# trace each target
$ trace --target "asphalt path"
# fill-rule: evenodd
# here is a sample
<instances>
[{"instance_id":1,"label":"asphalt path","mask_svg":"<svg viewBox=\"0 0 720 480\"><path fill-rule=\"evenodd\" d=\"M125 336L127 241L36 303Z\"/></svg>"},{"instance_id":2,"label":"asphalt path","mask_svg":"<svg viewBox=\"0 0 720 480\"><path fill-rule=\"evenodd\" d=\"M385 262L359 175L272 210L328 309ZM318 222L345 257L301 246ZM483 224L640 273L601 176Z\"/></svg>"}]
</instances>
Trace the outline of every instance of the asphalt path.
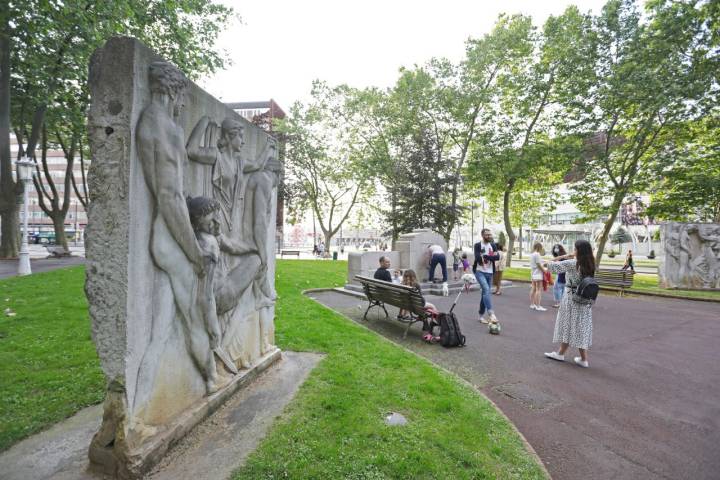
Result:
<instances>
[{"instance_id":1,"label":"asphalt path","mask_svg":"<svg viewBox=\"0 0 720 480\"><path fill-rule=\"evenodd\" d=\"M551 341L557 311L551 307L551 294L547 291L543 300L548 312L529 311L529 285L519 284L494 297L495 309L503 328L499 337L488 334L486 326L478 322L479 293L463 294L455 310L467 340L466 348L452 349L422 343L419 324L414 325L406 340L401 339L404 327L394 320L387 320L374 309L365 323L361 318L367 302L362 299L335 292L311 292L310 296L466 379L491 398L519 429L537 452L554 479L720 479L720 358L715 347L720 340L720 304L663 298L602 295L593 309L594 321L593 344L589 356L590 368L584 369L571 363L577 351L568 351L569 362L563 363L544 358L543 353L555 348ZM429 297L441 310L447 311L453 298ZM390 314L394 317L398 310L389 307Z\"/></svg>"},{"instance_id":2,"label":"asphalt path","mask_svg":"<svg viewBox=\"0 0 720 480\"><path fill-rule=\"evenodd\" d=\"M37 259L31 258L31 269L32 273L43 272L66 267L83 264L85 263L85 258L80 256L72 256L72 257L41 259ZM16 276L18 269L18 259L6 260L4 259L0 261L0 278L6 278Z\"/></svg>"}]
</instances>

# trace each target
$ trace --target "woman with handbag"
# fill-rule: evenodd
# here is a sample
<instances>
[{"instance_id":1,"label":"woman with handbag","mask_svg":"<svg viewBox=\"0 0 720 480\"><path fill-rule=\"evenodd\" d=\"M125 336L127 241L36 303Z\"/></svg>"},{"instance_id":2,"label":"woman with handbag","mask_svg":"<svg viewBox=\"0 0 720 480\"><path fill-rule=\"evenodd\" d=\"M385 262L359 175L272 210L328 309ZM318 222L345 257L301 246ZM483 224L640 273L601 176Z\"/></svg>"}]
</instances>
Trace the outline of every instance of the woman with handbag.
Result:
<instances>
[{"instance_id":1,"label":"woman with handbag","mask_svg":"<svg viewBox=\"0 0 720 480\"><path fill-rule=\"evenodd\" d=\"M593 277L595 272L595 263L591 245L588 241L579 240L575 242L575 254L559 256L556 260L548 264L548 268L552 273L566 273L566 293L562 298L557 317L554 332L553 343L561 343L558 351L544 353L546 357L558 361L564 361L564 354L570 346L579 349L580 357L574 357L574 362L581 367L589 368L587 349L592 345L592 302L585 302L580 299L575 298L575 291L584 277Z\"/></svg>"}]
</instances>

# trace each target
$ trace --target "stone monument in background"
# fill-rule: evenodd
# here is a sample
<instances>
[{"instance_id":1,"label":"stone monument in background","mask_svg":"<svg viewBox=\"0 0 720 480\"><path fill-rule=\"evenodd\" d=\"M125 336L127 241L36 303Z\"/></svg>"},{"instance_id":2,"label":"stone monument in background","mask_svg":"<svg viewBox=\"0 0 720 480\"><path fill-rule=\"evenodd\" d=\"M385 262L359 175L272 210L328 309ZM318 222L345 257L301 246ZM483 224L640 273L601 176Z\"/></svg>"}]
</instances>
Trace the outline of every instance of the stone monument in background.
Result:
<instances>
[{"instance_id":1,"label":"stone monument in background","mask_svg":"<svg viewBox=\"0 0 720 480\"><path fill-rule=\"evenodd\" d=\"M669 222L661 226L661 241L663 246L658 270L660 286L667 288L696 289L720 289L720 224L714 223L687 223Z\"/></svg>"},{"instance_id":2,"label":"stone monument in background","mask_svg":"<svg viewBox=\"0 0 720 480\"><path fill-rule=\"evenodd\" d=\"M88 178L91 195L86 247L87 263L86 289L92 322L92 334L108 384L102 424L89 449L91 464L119 478L139 478L162 457L169 447L243 385L281 356L274 344L274 225L279 164L274 140L188 80L181 71L132 38L113 38L92 56L90 68L91 107L88 120L92 162Z\"/></svg>"}]
</instances>

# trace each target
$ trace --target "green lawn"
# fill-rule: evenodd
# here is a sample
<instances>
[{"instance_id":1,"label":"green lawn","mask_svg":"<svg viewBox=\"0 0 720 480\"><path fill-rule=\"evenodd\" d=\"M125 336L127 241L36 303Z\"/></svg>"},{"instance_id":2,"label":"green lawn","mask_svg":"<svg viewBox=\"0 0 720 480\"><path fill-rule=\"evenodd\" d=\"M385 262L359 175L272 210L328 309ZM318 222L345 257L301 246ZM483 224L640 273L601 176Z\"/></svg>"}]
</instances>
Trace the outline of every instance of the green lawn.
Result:
<instances>
[{"instance_id":1,"label":"green lawn","mask_svg":"<svg viewBox=\"0 0 720 480\"><path fill-rule=\"evenodd\" d=\"M309 260L282 260L278 262L277 345L286 350L322 352L326 354L264 440L235 478L544 478L544 474L509 423L483 396L451 375L300 294L302 290L344 284L347 266L346 262L320 262ZM26 436L68 416L84 406L101 401L104 384L89 333L89 325L82 287L82 267L0 281L4 304L18 312L17 317L0 317L0 451ZM386 427L382 417L390 411L402 412L410 421L407 427Z\"/></svg>"},{"instance_id":2,"label":"green lawn","mask_svg":"<svg viewBox=\"0 0 720 480\"><path fill-rule=\"evenodd\" d=\"M651 274L644 274L636 273L634 277L632 289L626 290L629 293L646 293L666 295L680 298L697 299L704 299L720 301L720 291L679 290L675 289L666 289L658 286L658 279L657 275ZM522 267L513 267L504 269L503 278L509 280L529 281L530 277L530 269Z\"/></svg>"},{"instance_id":3,"label":"green lawn","mask_svg":"<svg viewBox=\"0 0 720 480\"><path fill-rule=\"evenodd\" d=\"M9 308L16 312L16 316L8 316L0 311L0 451L7 449L11 444L60 420L71 415L82 408L103 401L105 382L90 335L90 329L86 302L83 290L84 274L83 266L46 273L39 273L24 277L14 277L0 281L0 301L3 311Z\"/></svg>"}]
</instances>

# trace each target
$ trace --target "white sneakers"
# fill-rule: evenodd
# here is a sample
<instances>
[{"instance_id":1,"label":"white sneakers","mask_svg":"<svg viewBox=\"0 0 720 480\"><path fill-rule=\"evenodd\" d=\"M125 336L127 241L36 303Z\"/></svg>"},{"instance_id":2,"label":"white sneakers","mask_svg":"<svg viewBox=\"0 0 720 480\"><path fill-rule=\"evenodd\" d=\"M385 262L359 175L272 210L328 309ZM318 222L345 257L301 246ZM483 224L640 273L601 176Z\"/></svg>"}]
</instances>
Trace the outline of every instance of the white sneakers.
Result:
<instances>
[{"instance_id":1,"label":"white sneakers","mask_svg":"<svg viewBox=\"0 0 720 480\"><path fill-rule=\"evenodd\" d=\"M587 360L583 361L581 357L574 357L574 363L584 368L589 368L589 364Z\"/></svg>"},{"instance_id":2,"label":"white sneakers","mask_svg":"<svg viewBox=\"0 0 720 480\"><path fill-rule=\"evenodd\" d=\"M544 352L545 357L555 360L560 361L564 361L564 356L554 351L552 352ZM581 367L585 368L589 368L589 362L585 360L584 362L581 357L577 356L579 357L574 357L574 363Z\"/></svg>"},{"instance_id":3,"label":"white sneakers","mask_svg":"<svg viewBox=\"0 0 720 480\"><path fill-rule=\"evenodd\" d=\"M548 310L540 305L531 304L530 307L531 310L543 311L547 311Z\"/></svg>"},{"instance_id":4,"label":"white sneakers","mask_svg":"<svg viewBox=\"0 0 720 480\"><path fill-rule=\"evenodd\" d=\"M564 355L562 355L554 351L552 352L545 352L544 355L548 358L559 361L564 361Z\"/></svg>"},{"instance_id":5,"label":"white sneakers","mask_svg":"<svg viewBox=\"0 0 720 480\"><path fill-rule=\"evenodd\" d=\"M495 323L499 322L493 311L488 311L487 319L485 315L481 315L480 319L480 323L485 324L491 323Z\"/></svg>"}]
</instances>

